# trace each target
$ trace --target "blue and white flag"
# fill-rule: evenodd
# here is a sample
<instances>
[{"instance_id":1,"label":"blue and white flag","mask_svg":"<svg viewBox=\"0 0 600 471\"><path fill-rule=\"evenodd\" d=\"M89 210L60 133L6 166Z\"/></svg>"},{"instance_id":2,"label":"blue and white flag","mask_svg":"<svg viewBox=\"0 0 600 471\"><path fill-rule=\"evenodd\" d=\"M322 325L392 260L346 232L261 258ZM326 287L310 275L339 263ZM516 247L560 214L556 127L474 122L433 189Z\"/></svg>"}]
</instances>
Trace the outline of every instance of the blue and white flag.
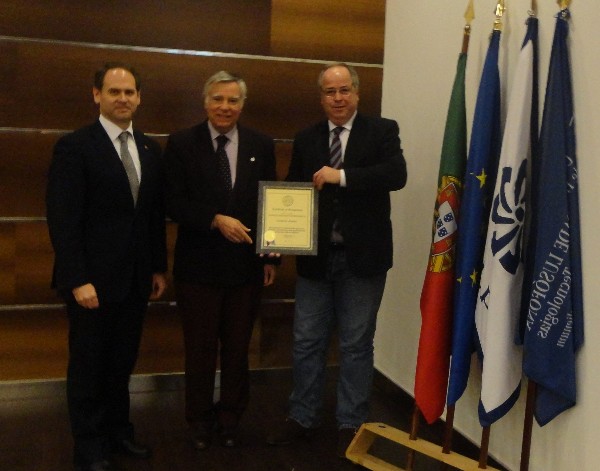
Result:
<instances>
[{"instance_id":1,"label":"blue and white flag","mask_svg":"<svg viewBox=\"0 0 600 471\"><path fill-rule=\"evenodd\" d=\"M526 376L537 384L537 391L535 415L538 424L544 425L576 403L576 385L575 356L583 341L583 312L578 181L575 147L575 126L573 110L571 77L567 44L569 11L565 9L558 13L550 61L540 140L539 185L537 191L538 211L536 215L536 227L531 228L536 240L535 255L531 261L533 265L533 277L530 286L525 286L529 293L529 300L524 321L524 357L523 368Z\"/></svg>"},{"instance_id":2,"label":"blue and white flag","mask_svg":"<svg viewBox=\"0 0 600 471\"><path fill-rule=\"evenodd\" d=\"M489 220L483 267L476 309L475 319L482 363L482 382L479 415L481 426L488 426L506 414L518 399L522 374L522 349L513 342L519 319L524 268L522 252L524 245L524 226L527 207L527 169L531 138L531 118L534 77L534 65L537 36L537 18L530 17L527 32L517 63L513 85L509 101L494 196Z\"/></svg>"},{"instance_id":3,"label":"blue and white flag","mask_svg":"<svg viewBox=\"0 0 600 471\"><path fill-rule=\"evenodd\" d=\"M500 81L498 67L498 57L501 32L495 29L492 34L485 61L478 92L466 170L464 178L464 191L460 211L459 229L457 247L456 280L454 290L454 317L452 341L452 353L447 402L451 406L462 396L467 384L472 353L475 349L475 337L474 318L481 271L486 230L498 163L500 144Z\"/></svg>"}]
</instances>

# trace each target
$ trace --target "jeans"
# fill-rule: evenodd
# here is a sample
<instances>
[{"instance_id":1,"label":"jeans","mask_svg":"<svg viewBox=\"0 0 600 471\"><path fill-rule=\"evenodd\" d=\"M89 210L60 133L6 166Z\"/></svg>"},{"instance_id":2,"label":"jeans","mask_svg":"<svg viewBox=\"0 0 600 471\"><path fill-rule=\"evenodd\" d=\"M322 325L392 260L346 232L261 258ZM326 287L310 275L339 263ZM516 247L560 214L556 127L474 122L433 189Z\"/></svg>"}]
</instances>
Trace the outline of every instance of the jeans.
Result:
<instances>
[{"instance_id":1,"label":"jeans","mask_svg":"<svg viewBox=\"0 0 600 471\"><path fill-rule=\"evenodd\" d=\"M289 416L303 426L312 428L319 425L324 392L327 352L333 328L338 328L340 361L336 413L338 429L359 427L368 417L368 407L373 375L373 342L376 325L376 319L385 286L386 274L363 278L353 275L346 264L345 250L333 250L329 257L326 278L318 280L298 277L296 288L296 301L293 334L293 374L294 386L289 401Z\"/></svg>"}]
</instances>

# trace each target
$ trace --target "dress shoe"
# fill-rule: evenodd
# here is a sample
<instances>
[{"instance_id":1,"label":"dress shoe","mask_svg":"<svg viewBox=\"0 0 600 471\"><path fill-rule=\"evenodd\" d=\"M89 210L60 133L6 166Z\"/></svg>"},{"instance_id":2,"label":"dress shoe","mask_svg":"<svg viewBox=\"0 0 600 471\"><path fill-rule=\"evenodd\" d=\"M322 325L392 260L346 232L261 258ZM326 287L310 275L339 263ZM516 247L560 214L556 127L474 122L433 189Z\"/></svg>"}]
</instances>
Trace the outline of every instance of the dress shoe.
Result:
<instances>
[{"instance_id":1,"label":"dress shoe","mask_svg":"<svg viewBox=\"0 0 600 471\"><path fill-rule=\"evenodd\" d=\"M75 471L118 471L118 468L114 464L107 460L100 461L94 462L88 465L79 465L75 467Z\"/></svg>"},{"instance_id":2,"label":"dress shoe","mask_svg":"<svg viewBox=\"0 0 600 471\"><path fill-rule=\"evenodd\" d=\"M223 429L219 431L219 440L221 445L225 447L232 448L239 446L240 443L238 434L237 429L233 428L231 429Z\"/></svg>"},{"instance_id":3,"label":"dress shoe","mask_svg":"<svg viewBox=\"0 0 600 471\"><path fill-rule=\"evenodd\" d=\"M340 458L346 458L346 451L356 434L357 429L353 428L343 428L338 431L337 456Z\"/></svg>"},{"instance_id":4,"label":"dress shoe","mask_svg":"<svg viewBox=\"0 0 600 471\"><path fill-rule=\"evenodd\" d=\"M132 439L124 439L113 442L113 451L116 453L134 458L141 459L146 459L150 458L151 454L151 449L145 446L138 443Z\"/></svg>"},{"instance_id":5,"label":"dress shoe","mask_svg":"<svg viewBox=\"0 0 600 471\"><path fill-rule=\"evenodd\" d=\"M203 450L207 449L210 445L212 441L212 424L201 424L203 423L193 426L191 432L191 438L192 446L197 450Z\"/></svg>"},{"instance_id":6,"label":"dress shoe","mask_svg":"<svg viewBox=\"0 0 600 471\"><path fill-rule=\"evenodd\" d=\"M298 440L299 439L309 437L314 429L308 428L303 426L293 419L287 418L283 423L273 428L273 431L268 435L266 440L269 445L288 445Z\"/></svg>"}]
</instances>

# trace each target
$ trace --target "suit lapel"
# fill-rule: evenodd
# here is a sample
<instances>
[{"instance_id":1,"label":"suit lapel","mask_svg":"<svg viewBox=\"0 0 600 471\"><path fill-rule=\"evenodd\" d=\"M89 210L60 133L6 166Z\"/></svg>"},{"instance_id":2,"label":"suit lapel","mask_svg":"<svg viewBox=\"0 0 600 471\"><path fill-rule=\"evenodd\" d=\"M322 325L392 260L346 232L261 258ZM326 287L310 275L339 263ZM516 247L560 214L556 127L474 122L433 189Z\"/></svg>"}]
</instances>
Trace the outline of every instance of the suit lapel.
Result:
<instances>
[{"instance_id":1,"label":"suit lapel","mask_svg":"<svg viewBox=\"0 0 600 471\"><path fill-rule=\"evenodd\" d=\"M128 178L120 157L110 138L100 122L96 121L92 131L93 137L95 140L95 147L102 159L102 165L105 166L106 170L120 176L118 177L122 188L126 188L130 195L130 190ZM133 205L133 198L130 199Z\"/></svg>"},{"instance_id":2,"label":"suit lapel","mask_svg":"<svg viewBox=\"0 0 600 471\"><path fill-rule=\"evenodd\" d=\"M134 130L134 137L140 161L140 184L138 196L138 203L137 207L147 191L148 183L146 176L149 175L152 157L151 152L144 135L140 132Z\"/></svg>"},{"instance_id":3,"label":"suit lapel","mask_svg":"<svg viewBox=\"0 0 600 471\"><path fill-rule=\"evenodd\" d=\"M353 168L357 163L360 155L363 155L361 148L364 143L365 131L365 122L358 113L353 123L344 154L344 167Z\"/></svg>"},{"instance_id":4,"label":"suit lapel","mask_svg":"<svg viewBox=\"0 0 600 471\"><path fill-rule=\"evenodd\" d=\"M324 166L330 166L329 149L329 135L330 133L329 128L328 121L324 121L318 125L317 129L318 133L318 137L316 142L316 146L317 170Z\"/></svg>"},{"instance_id":5,"label":"suit lapel","mask_svg":"<svg viewBox=\"0 0 600 471\"><path fill-rule=\"evenodd\" d=\"M252 149L248 134L247 135L246 130L238 125L238 150L236 172L236 181L233 190L235 194L244 194L249 181L249 175L251 172L251 166L256 164L255 156L251 155Z\"/></svg>"}]
</instances>

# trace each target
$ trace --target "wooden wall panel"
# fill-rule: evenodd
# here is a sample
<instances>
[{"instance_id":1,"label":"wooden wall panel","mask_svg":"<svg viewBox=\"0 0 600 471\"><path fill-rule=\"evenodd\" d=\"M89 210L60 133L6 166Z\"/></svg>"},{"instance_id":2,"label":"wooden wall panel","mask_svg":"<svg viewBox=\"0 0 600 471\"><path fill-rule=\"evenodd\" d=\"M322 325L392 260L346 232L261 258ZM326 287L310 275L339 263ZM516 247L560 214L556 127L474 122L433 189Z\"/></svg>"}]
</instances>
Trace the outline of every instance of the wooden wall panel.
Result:
<instances>
[{"instance_id":1,"label":"wooden wall panel","mask_svg":"<svg viewBox=\"0 0 600 471\"><path fill-rule=\"evenodd\" d=\"M54 255L45 221L24 221L20 222L0 222L0 267L3 281L0 285L0 312L3 305L55 304L63 302L50 287ZM171 268L176 229L174 223L168 223L167 228L167 242L169 250L169 264ZM166 294L165 300L173 299L172 286Z\"/></svg>"},{"instance_id":2,"label":"wooden wall panel","mask_svg":"<svg viewBox=\"0 0 600 471\"><path fill-rule=\"evenodd\" d=\"M0 87L0 126L60 129L75 129L96 118L97 112L91 94L93 72L106 60L123 60L137 66L142 74L142 101L135 119L135 125L148 132L167 133L193 125L204 118L202 87L205 80L217 70L227 69L242 75L247 82L249 97L242 115L242 122L276 138L292 138L297 131L323 118L316 81L322 65L222 57L181 56L166 54L108 49L99 50L81 46L63 46L41 43L23 43L0 40L0 61L8 60L12 63L5 86ZM361 83L360 111L374 116L381 113L382 68L358 67Z\"/></svg>"},{"instance_id":3,"label":"wooden wall panel","mask_svg":"<svg viewBox=\"0 0 600 471\"><path fill-rule=\"evenodd\" d=\"M342 2L331 0L308 1L304 0L273 0L272 27L272 54L276 56L297 57L335 61L355 62L377 64L383 64L383 55L385 20L385 0L357 0Z\"/></svg>"},{"instance_id":4,"label":"wooden wall panel","mask_svg":"<svg viewBox=\"0 0 600 471\"><path fill-rule=\"evenodd\" d=\"M63 306L50 309L34 309L26 311L0 312L0 381L15 380L57 378L65 378L68 359L68 322ZM148 374L180 372L184 370L183 343L180 320L173 306L162 304L151 304L146 315L138 359L135 370L136 374ZM291 365L293 304L289 303L262 304L261 313L254 329L249 351L249 363L251 368L273 368ZM331 351L330 361L335 359L337 352Z\"/></svg>"},{"instance_id":5,"label":"wooden wall panel","mask_svg":"<svg viewBox=\"0 0 600 471\"><path fill-rule=\"evenodd\" d=\"M16 265L16 247L15 224L0 224L0 305L11 302L15 298L16 288L15 277Z\"/></svg>"},{"instance_id":6,"label":"wooden wall panel","mask_svg":"<svg viewBox=\"0 0 600 471\"><path fill-rule=\"evenodd\" d=\"M3 151L0 155L0 173L2 177L2 183L0 187L0 216L7 217L45 217L45 192L47 181L47 173L51 158L53 146L59 136L55 134L49 134L22 132L0 132L0 147Z\"/></svg>"},{"instance_id":7,"label":"wooden wall panel","mask_svg":"<svg viewBox=\"0 0 600 471\"><path fill-rule=\"evenodd\" d=\"M250 93L241 121L277 139L277 178L284 179L291 156L291 140L297 131L323 118L316 81L323 62L342 61L356 63L361 80L361 112L380 115L385 0L358 0L341 4L333 0L170 0L134 0L119 3L88 0L25 1L5 0L0 3L0 147L0 173L3 179L0 188L0 380L65 376L67 327L63 310L55 307L62 302L49 287L53 256L44 219L46 175L53 145L62 132L76 129L98 118L91 94L93 72L106 61L128 61L142 72L142 104L135 119L135 126L157 136L164 147L167 133L193 125L204 119L201 91L205 79L217 70L226 69L245 77ZM289 366L295 274L294 257L283 257L276 285L266 289L250 350L251 367ZM151 306L141 348L137 373L178 372L183 368L180 329L171 285L163 303ZM176 235L176 224L167 225L170 267Z\"/></svg>"},{"instance_id":8,"label":"wooden wall panel","mask_svg":"<svg viewBox=\"0 0 600 471\"><path fill-rule=\"evenodd\" d=\"M3 0L0 4L0 34L21 37L42 38L67 41L143 46L265 55L269 55L270 45L271 5L269 0L240 1L236 0L129 0L125 2L105 2L94 0L29 0L25 2L17 0Z\"/></svg>"},{"instance_id":9,"label":"wooden wall panel","mask_svg":"<svg viewBox=\"0 0 600 471\"><path fill-rule=\"evenodd\" d=\"M47 182L47 174L51 159L54 144L63 133L22 132L0 131L0 173L2 180L0 187L0 217L45 217L45 194ZM285 179L291 158L291 143L287 142L276 143L277 175L280 180ZM166 143L167 136L153 136L163 147Z\"/></svg>"},{"instance_id":10,"label":"wooden wall panel","mask_svg":"<svg viewBox=\"0 0 600 471\"><path fill-rule=\"evenodd\" d=\"M0 311L2 305L54 304L63 302L50 287L54 255L49 238L47 227L45 221L35 222L22 222L0 223ZM289 299L294 297L293 287L295 278L294 257L284 256L281 266L278 271L277 284L264 290L264 298L269 299ZM167 240L169 260L169 268L173 267L173 254L175 243L177 226L173 223L167 223ZM162 300L169 301L175 300L171 282L168 289Z\"/></svg>"}]
</instances>

